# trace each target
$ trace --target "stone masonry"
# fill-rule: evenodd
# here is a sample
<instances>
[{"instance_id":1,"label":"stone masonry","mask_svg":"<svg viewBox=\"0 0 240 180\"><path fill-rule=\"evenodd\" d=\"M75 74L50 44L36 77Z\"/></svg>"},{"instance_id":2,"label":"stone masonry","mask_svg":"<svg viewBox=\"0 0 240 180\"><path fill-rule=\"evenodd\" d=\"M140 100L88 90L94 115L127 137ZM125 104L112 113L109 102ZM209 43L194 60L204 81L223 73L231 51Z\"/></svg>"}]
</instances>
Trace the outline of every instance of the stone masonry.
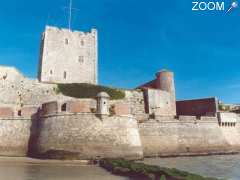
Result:
<instances>
[{"instance_id":1,"label":"stone masonry","mask_svg":"<svg viewBox=\"0 0 240 180\"><path fill-rule=\"evenodd\" d=\"M60 29L53 27L47 26L45 32L43 33L42 40L41 52L39 66L39 73L38 77L41 82L52 83L86 83L97 84L98 74L97 70L98 60L98 43L97 39L98 37L96 29L92 29L91 32L87 33L74 31L75 32L70 31L67 29Z\"/></svg>"}]
</instances>

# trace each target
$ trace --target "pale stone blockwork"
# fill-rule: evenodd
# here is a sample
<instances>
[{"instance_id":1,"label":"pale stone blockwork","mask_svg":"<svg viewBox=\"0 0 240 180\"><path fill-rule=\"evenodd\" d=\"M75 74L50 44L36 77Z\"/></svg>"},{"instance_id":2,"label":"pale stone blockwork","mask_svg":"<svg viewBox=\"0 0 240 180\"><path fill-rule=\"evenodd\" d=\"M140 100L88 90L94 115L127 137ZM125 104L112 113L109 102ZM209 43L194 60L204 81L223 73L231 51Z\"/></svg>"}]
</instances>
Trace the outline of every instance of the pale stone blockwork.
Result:
<instances>
[{"instance_id":1,"label":"pale stone blockwork","mask_svg":"<svg viewBox=\"0 0 240 180\"><path fill-rule=\"evenodd\" d=\"M41 82L54 83L88 83L97 84L97 80L98 50L98 40L97 29L92 29L89 33L74 31L70 31L67 29L60 29L53 27L47 26L42 38L42 42L40 59L39 68L39 79Z\"/></svg>"},{"instance_id":2,"label":"pale stone blockwork","mask_svg":"<svg viewBox=\"0 0 240 180\"><path fill-rule=\"evenodd\" d=\"M66 152L69 154L73 154L77 155L79 159L111 158L121 158L138 159L143 157L142 146L138 130L137 122L134 118L125 116L121 116L107 117L101 120L93 114L79 113L74 115L66 113L67 114L55 115L41 117L41 129L38 140L37 145L37 149L38 153L44 157L49 151L53 151L57 154L59 152Z\"/></svg>"},{"instance_id":3,"label":"pale stone blockwork","mask_svg":"<svg viewBox=\"0 0 240 180\"><path fill-rule=\"evenodd\" d=\"M173 114L174 115L171 111L172 111L171 106L171 95L169 92L156 89L148 89L144 91L146 92L145 93L148 104L147 108L147 112L150 114L152 114L166 116Z\"/></svg>"},{"instance_id":4,"label":"pale stone blockwork","mask_svg":"<svg viewBox=\"0 0 240 180\"><path fill-rule=\"evenodd\" d=\"M28 145L31 131L31 120L29 119L13 119L15 118L8 119L4 119L0 118L0 156L27 156L28 149Z\"/></svg>"}]
</instances>

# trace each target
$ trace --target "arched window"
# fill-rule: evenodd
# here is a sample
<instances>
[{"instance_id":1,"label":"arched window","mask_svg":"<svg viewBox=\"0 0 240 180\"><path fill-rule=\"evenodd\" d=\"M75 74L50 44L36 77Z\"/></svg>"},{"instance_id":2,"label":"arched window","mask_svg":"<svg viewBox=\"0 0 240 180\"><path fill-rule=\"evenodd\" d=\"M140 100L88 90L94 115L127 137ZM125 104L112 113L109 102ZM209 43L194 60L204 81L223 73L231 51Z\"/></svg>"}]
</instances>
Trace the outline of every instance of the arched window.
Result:
<instances>
[{"instance_id":1,"label":"arched window","mask_svg":"<svg viewBox=\"0 0 240 180\"><path fill-rule=\"evenodd\" d=\"M64 71L64 76L63 74L65 80L67 77L67 73L68 72Z\"/></svg>"},{"instance_id":2,"label":"arched window","mask_svg":"<svg viewBox=\"0 0 240 180\"><path fill-rule=\"evenodd\" d=\"M52 69L51 71L50 69L50 75L54 74L53 73Z\"/></svg>"}]
</instances>

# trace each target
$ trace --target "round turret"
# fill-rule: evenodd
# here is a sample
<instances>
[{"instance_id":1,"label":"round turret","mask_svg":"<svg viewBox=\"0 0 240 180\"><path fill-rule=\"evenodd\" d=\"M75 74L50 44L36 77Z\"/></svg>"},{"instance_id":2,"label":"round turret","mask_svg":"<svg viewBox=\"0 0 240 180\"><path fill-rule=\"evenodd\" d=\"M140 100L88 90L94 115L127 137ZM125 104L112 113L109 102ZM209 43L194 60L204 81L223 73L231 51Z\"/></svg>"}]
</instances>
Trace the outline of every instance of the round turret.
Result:
<instances>
[{"instance_id":1,"label":"round turret","mask_svg":"<svg viewBox=\"0 0 240 180\"><path fill-rule=\"evenodd\" d=\"M159 72L156 75L156 88L161 90L166 91L172 93L170 92L175 92L174 80L174 76L173 72L167 70L163 70Z\"/></svg>"}]
</instances>

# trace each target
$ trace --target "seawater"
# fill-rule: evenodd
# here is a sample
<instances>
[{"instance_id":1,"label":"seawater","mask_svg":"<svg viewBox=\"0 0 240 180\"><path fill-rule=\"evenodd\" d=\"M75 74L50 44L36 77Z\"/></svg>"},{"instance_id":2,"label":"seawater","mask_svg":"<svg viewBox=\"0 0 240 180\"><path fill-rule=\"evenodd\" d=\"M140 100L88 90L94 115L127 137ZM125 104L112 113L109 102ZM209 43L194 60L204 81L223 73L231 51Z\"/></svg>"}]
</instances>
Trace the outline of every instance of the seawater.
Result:
<instances>
[{"instance_id":1,"label":"seawater","mask_svg":"<svg viewBox=\"0 0 240 180\"><path fill-rule=\"evenodd\" d=\"M61 165L53 164L49 165L45 164L44 165L27 163L28 164L22 163L17 163L17 164L13 162L9 163L3 162L0 161L0 180L125 180L128 178L113 175L101 168L96 166L92 166L72 165Z\"/></svg>"},{"instance_id":2,"label":"seawater","mask_svg":"<svg viewBox=\"0 0 240 180\"><path fill-rule=\"evenodd\" d=\"M149 158L144 160L144 163L148 164L161 166L164 167L175 168L193 173L194 173L208 177L212 177L231 180L240 180L240 155L219 155L217 156L207 156L191 157L187 157L165 158Z\"/></svg>"}]
</instances>

